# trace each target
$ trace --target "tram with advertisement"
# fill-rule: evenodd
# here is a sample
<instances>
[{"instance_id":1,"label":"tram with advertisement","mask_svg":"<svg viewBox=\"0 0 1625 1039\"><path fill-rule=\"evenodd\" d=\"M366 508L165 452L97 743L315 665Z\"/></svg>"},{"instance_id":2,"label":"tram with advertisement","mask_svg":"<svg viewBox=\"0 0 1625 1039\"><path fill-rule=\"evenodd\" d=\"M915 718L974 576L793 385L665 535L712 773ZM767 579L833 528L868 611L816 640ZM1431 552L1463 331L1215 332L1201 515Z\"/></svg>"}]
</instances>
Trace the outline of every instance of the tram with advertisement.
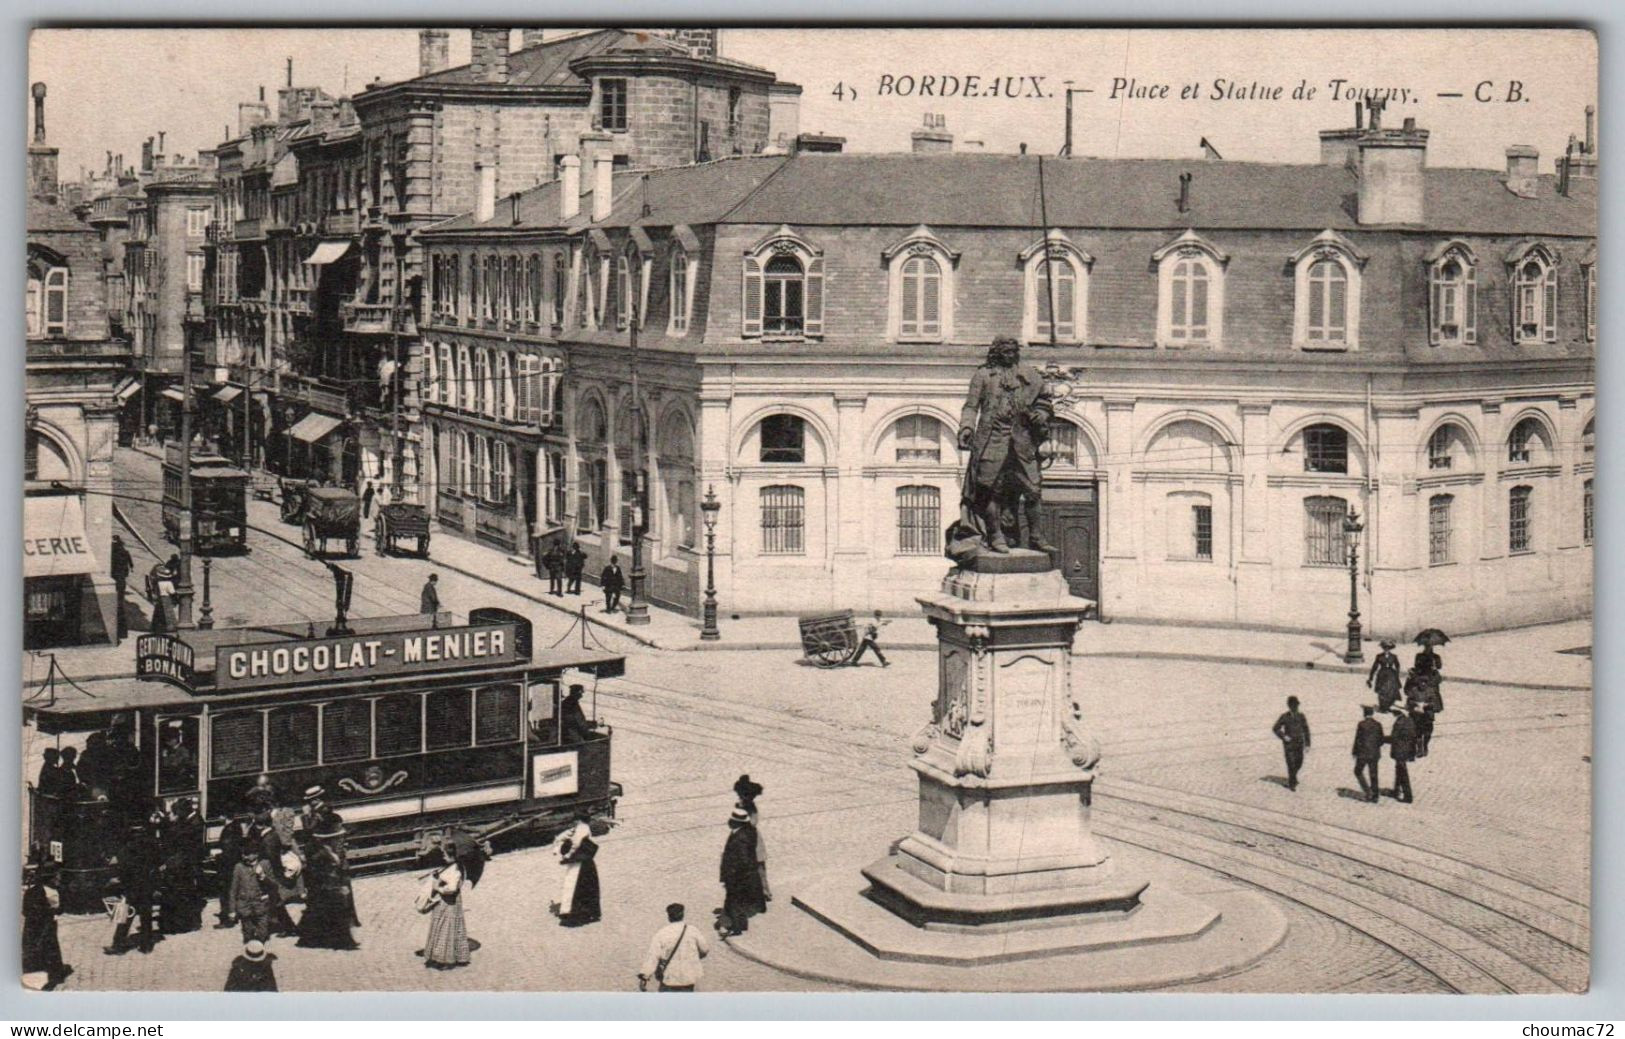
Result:
<instances>
[{"instance_id":1,"label":"tram with advertisement","mask_svg":"<svg viewBox=\"0 0 1625 1039\"><path fill-rule=\"evenodd\" d=\"M99 734L97 745L122 747L128 763L109 788L52 796L30 786L29 846L60 863L65 906L74 911L96 911L114 872L112 861L130 824L182 797L194 800L207 823L211 846L232 818L250 813L250 792L260 775L268 776L278 804L297 808L307 787L320 784L346 826L348 860L355 871L410 868L433 851L437 835L456 825L487 841L550 840L586 809L599 833L612 824L621 787L611 780L611 730L596 718L595 694L583 724L570 724L560 700L567 683L589 684L624 673L624 657L589 650L533 649L530 621L508 610L476 609L459 625L449 613L349 620L345 634L316 638L310 622L144 636L137 639L135 679L89 693L73 688L25 705L25 713L45 735Z\"/></svg>"},{"instance_id":2,"label":"tram with advertisement","mask_svg":"<svg viewBox=\"0 0 1625 1039\"><path fill-rule=\"evenodd\" d=\"M246 552L248 531L247 500L250 475L211 450L194 449L191 459L192 541L194 551L206 555ZM163 466L163 491L162 522L166 539L178 543L186 512L181 491L182 453L180 445L171 442L166 448Z\"/></svg>"}]
</instances>

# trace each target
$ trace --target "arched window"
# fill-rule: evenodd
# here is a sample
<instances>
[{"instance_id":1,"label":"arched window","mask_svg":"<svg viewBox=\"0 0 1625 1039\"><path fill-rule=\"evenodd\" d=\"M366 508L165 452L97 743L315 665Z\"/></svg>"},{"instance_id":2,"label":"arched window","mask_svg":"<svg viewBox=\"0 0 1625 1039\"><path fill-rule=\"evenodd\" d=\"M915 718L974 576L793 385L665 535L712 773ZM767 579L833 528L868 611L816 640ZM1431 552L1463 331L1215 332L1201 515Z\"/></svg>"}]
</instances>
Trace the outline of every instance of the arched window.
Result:
<instances>
[{"instance_id":1,"label":"arched window","mask_svg":"<svg viewBox=\"0 0 1625 1039\"><path fill-rule=\"evenodd\" d=\"M616 329L627 329L634 305L631 269L631 263L627 254L623 253L617 258L616 277L613 295L614 301L606 307L606 313L614 313Z\"/></svg>"},{"instance_id":2,"label":"arched window","mask_svg":"<svg viewBox=\"0 0 1625 1039\"><path fill-rule=\"evenodd\" d=\"M1308 426L1302 433L1304 452L1303 466L1305 472L1345 474L1349 473L1348 456L1348 433L1340 427L1327 423Z\"/></svg>"},{"instance_id":3,"label":"arched window","mask_svg":"<svg viewBox=\"0 0 1625 1039\"><path fill-rule=\"evenodd\" d=\"M902 417L896 423L894 429L895 461L899 463L936 463L941 461L944 426L939 420L929 415L917 414Z\"/></svg>"},{"instance_id":4,"label":"arched window","mask_svg":"<svg viewBox=\"0 0 1625 1039\"><path fill-rule=\"evenodd\" d=\"M1513 338L1519 344L1556 341L1556 310L1557 278L1555 264L1542 248L1536 247L1519 260L1515 268Z\"/></svg>"},{"instance_id":5,"label":"arched window","mask_svg":"<svg viewBox=\"0 0 1625 1039\"><path fill-rule=\"evenodd\" d=\"M780 255L769 261L764 274L764 294L763 327L765 335L792 335L801 333L804 327L805 313L805 274L799 261L794 256Z\"/></svg>"},{"instance_id":6,"label":"arched window","mask_svg":"<svg viewBox=\"0 0 1625 1039\"><path fill-rule=\"evenodd\" d=\"M1451 427L1447 425L1437 428L1428 440L1428 469L1435 471L1452 469L1453 464Z\"/></svg>"},{"instance_id":7,"label":"arched window","mask_svg":"<svg viewBox=\"0 0 1625 1039\"><path fill-rule=\"evenodd\" d=\"M1170 283L1170 309L1169 328L1170 338L1178 341L1199 342L1211 339L1209 300L1211 275L1207 263L1200 259L1179 260L1174 266Z\"/></svg>"},{"instance_id":8,"label":"arched window","mask_svg":"<svg viewBox=\"0 0 1625 1039\"><path fill-rule=\"evenodd\" d=\"M1179 419L1162 427L1151 440L1144 452L1140 465L1144 470L1195 473L1229 472L1233 470L1231 446L1225 434L1207 422L1194 419Z\"/></svg>"},{"instance_id":9,"label":"arched window","mask_svg":"<svg viewBox=\"0 0 1625 1039\"><path fill-rule=\"evenodd\" d=\"M1533 488L1527 485L1521 485L1511 489L1509 493L1508 526L1509 553L1523 553L1533 551L1535 534L1533 521L1532 496Z\"/></svg>"},{"instance_id":10,"label":"arched window","mask_svg":"<svg viewBox=\"0 0 1625 1039\"><path fill-rule=\"evenodd\" d=\"M1476 343L1476 270L1471 253L1461 245L1449 249L1429 267L1430 293L1430 342L1435 345L1460 345Z\"/></svg>"},{"instance_id":11,"label":"arched window","mask_svg":"<svg viewBox=\"0 0 1625 1039\"><path fill-rule=\"evenodd\" d=\"M582 403L577 420L576 433L577 439L584 444L603 445L607 440L607 419L602 405L595 399L589 398Z\"/></svg>"},{"instance_id":12,"label":"arched window","mask_svg":"<svg viewBox=\"0 0 1625 1039\"><path fill-rule=\"evenodd\" d=\"M898 555L935 555L941 551L941 492L937 487L925 485L906 485L896 490L898 542Z\"/></svg>"},{"instance_id":13,"label":"arched window","mask_svg":"<svg viewBox=\"0 0 1625 1039\"><path fill-rule=\"evenodd\" d=\"M679 244L671 249L669 263L669 306L668 335L686 335L691 317L690 298L690 272L687 252Z\"/></svg>"},{"instance_id":14,"label":"arched window","mask_svg":"<svg viewBox=\"0 0 1625 1039\"><path fill-rule=\"evenodd\" d=\"M485 284L483 318L488 322L494 322L497 318L502 299L501 259L493 254L485 257Z\"/></svg>"},{"instance_id":15,"label":"arched window","mask_svg":"<svg viewBox=\"0 0 1625 1039\"><path fill-rule=\"evenodd\" d=\"M1309 292L1306 338L1313 342L1347 342L1348 279L1340 264L1331 260L1320 260L1311 265L1308 276Z\"/></svg>"},{"instance_id":16,"label":"arched window","mask_svg":"<svg viewBox=\"0 0 1625 1039\"><path fill-rule=\"evenodd\" d=\"M823 329L823 257L785 227L744 257L742 333L745 337L765 336L791 338L821 336Z\"/></svg>"},{"instance_id":17,"label":"arched window","mask_svg":"<svg viewBox=\"0 0 1625 1039\"><path fill-rule=\"evenodd\" d=\"M1342 235L1328 228L1292 257L1296 296L1294 330L1295 343L1302 349L1349 349L1357 346L1360 308L1360 272L1365 260Z\"/></svg>"},{"instance_id":18,"label":"arched window","mask_svg":"<svg viewBox=\"0 0 1625 1039\"><path fill-rule=\"evenodd\" d=\"M1429 501L1428 527L1429 565L1443 565L1453 561L1452 537L1453 533L1453 496L1446 494L1432 496Z\"/></svg>"},{"instance_id":19,"label":"arched window","mask_svg":"<svg viewBox=\"0 0 1625 1039\"><path fill-rule=\"evenodd\" d=\"M798 416L787 414L776 414L764 418L760 425L760 442L759 461L767 463L802 464L805 460L805 421Z\"/></svg>"},{"instance_id":20,"label":"arched window","mask_svg":"<svg viewBox=\"0 0 1625 1039\"><path fill-rule=\"evenodd\" d=\"M483 295L484 279L479 256L469 257L469 304L467 316L470 323L477 323L484 312L484 305Z\"/></svg>"},{"instance_id":21,"label":"arched window","mask_svg":"<svg viewBox=\"0 0 1625 1039\"><path fill-rule=\"evenodd\" d=\"M1582 453L1587 459L1594 455L1595 447L1594 418L1588 420L1583 428L1582 435Z\"/></svg>"},{"instance_id":22,"label":"arched window","mask_svg":"<svg viewBox=\"0 0 1625 1039\"><path fill-rule=\"evenodd\" d=\"M521 260L516 256L509 256L506 261L506 277L508 292L508 303L504 317L507 322L511 324L523 320L524 305L522 299L523 285L521 271Z\"/></svg>"},{"instance_id":23,"label":"arched window","mask_svg":"<svg viewBox=\"0 0 1625 1039\"><path fill-rule=\"evenodd\" d=\"M667 540L671 547L693 548L696 544L695 535L696 504L695 499L694 445L692 429L686 416L674 411L668 415L660 427L658 444L660 476L664 491Z\"/></svg>"},{"instance_id":24,"label":"arched window","mask_svg":"<svg viewBox=\"0 0 1625 1039\"><path fill-rule=\"evenodd\" d=\"M564 324L566 303L568 295L568 259L562 251L554 254L552 270L552 324L556 327L560 327Z\"/></svg>"},{"instance_id":25,"label":"arched window","mask_svg":"<svg viewBox=\"0 0 1625 1039\"><path fill-rule=\"evenodd\" d=\"M804 491L800 486L784 485L765 486L760 490L762 553L768 555L799 555L805 553L805 518Z\"/></svg>"},{"instance_id":26,"label":"arched window","mask_svg":"<svg viewBox=\"0 0 1625 1039\"><path fill-rule=\"evenodd\" d=\"M1074 245L1059 230L1051 230L1044 241L1029 248L1020 255L1024 270L1024 339L1033 343L1077 343L1086 340L1088 277L1093 258Z\"/></svg>"},{"instance_id":27,"label":"arched window","mask_svg":"<svg viewBox=\"0 0 1625 1039\"><path fill-rule=\"evenodd\" d=\"M541 260L539 254L531 254L527 260L526 275L525 320L533 326L539 322L543 306L543 278Z\"/></svg>"},{"instance_id":28,"label":"arched window","mask_svg":"<svg viewBox=\"0 0 1625 1039\"><path fill-rule=\"evenodd\" d=\"M905 340L937 341L942 337L942 319L943 303L941 266L931 256L910 256L903 262L900 274L900 306L898 318L898 338Z\"/></svg>"},{"instance_id":29,"label":"arched window","mask_svg":"<svg viewBox=\"0 0 1625 1039\"><path fill-rule=\"evenodd\" d=\"M1348 567L1346 535L1342 526L1349 510L1347 503L1343 498L1329 496L1312 496L1305 499L1305 564L1309 566Z\"/></svg>"},{"instance_id":30,"label":"arched window","mask_svg":"<svg viewBox=\"0 0 1625 1039\"><path fill-rule=\"evenodd\" d=\"M1514 464L1529 464L1537 461L1537 455L1545 449L1544 428L1538 420L1532 417L1527 417L1517 422L1508 438L1508 462Z\"/></svg>"},{"instance_id":31,"label":"arched window","mask_svg":"<svg viewBox=\"0 0 1625 1039\"><path fill-rule=\"evenodd\" d=\"M53 337L66 335L66 323L68 272L66 267L34 261L29 263L28 306L28 331L29 335Z\"/></svg>"},{"instance_id":32,"label":"arched window","mask_svg":"<svg viewBox=\"0 0 1625 1039\"><path fill-rule=\"evenodd\" d=\"M1153 254L1152 259L1159 273L1158 343L1168 347L1218 345L1223 337L1224 269L1229 257L1193 231L1188 231Z\"/></svg>"}]
</instances>

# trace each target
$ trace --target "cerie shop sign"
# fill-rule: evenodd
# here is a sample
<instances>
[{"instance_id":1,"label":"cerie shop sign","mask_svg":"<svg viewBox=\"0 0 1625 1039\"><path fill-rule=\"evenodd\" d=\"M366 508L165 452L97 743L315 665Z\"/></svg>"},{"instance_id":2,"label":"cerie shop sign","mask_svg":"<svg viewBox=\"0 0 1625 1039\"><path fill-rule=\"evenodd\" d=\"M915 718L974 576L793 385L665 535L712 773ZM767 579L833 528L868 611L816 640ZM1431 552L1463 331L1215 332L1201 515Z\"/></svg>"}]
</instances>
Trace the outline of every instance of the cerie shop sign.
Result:
<instances>
[{"instance_id":1,"label":"cerie shop sign","mask_svg":"<svg viewBox=\"0 0 1625 1039\"><path fill-rule=\"evenodd\" d=\"M524 662L517 649L514 624L508 624L255 644L223 646L216 650L215 686L222 690L258 688L337 679L360 679L440 670L462 666L489 666Z\"/></svg>"}]
</instances>

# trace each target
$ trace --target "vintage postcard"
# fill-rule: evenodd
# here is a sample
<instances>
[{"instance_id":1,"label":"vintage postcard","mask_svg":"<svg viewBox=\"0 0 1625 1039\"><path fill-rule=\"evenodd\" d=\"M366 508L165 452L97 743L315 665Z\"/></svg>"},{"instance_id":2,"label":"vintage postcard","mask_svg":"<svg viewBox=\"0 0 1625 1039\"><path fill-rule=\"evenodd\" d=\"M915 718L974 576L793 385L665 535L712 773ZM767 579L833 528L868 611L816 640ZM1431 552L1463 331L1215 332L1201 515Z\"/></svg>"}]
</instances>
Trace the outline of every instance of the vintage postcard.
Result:
<instances>
[{"instance_id":1,"label":"vintage postcard","mask_svg":"<svg viewBox=\"0 0 1625 1039\"><path fill-rule=\"evenodd\" d=\"M403 27L36 29L30 43L27 230L21 980L47 991L852 991L1579 993L1590 984L1593 495L1598 223L1598 40L1577 29L847 29Z\"/></svg>"}]
</instances>

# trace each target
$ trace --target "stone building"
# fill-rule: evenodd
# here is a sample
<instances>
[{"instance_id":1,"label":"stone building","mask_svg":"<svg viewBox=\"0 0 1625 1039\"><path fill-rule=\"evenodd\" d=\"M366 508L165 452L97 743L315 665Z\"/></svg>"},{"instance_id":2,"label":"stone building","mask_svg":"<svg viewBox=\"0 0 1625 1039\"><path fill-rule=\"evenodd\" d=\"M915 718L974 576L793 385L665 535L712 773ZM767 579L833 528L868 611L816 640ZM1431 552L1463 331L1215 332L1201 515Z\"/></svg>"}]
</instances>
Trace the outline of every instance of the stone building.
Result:
<instances>
[{"instance_id":1,"label":"stone building","mask_svg":"<svg viewBox=\"0 0 1625 1039\"><path fill-rule=\"evenodd\" d=\"M942 529L955 517L962 458L954 443L965 387L995 334L1018 334L1048 375L1058 406L1047 454L1044 525L1072 588L1112 616L1326 630L1342 626L1351 588L1344 517L1362 517L1358 583L1369 631L1400 634L1427 623L1466 631L1583 615L1590 609L1595 328L1596 161L1541 175L1532 149L1512 147L1505 170L1430 168L1425 129L1381 126L1379 112L1323 136L1324 162L1310 165L950 154L753 156L643 174L597 166L578 194L569 162L560 180L423 232L431 275L424 308L426 427L443 516L473 501L576 536L594 559L625 552L633 525L628 314L641 314L638 358L651 507L647 525L652 597L694 610L705 573L696 499L712 486L720 499L716 574L726 610L781 613L837 607L907 609L941 578Z\"/></svg>"},{"instance_id":2,"label":"stone building","mask_svg":"<svg viewBox=\"0 0 1625 1039\"><path fill-rule=\"evenodd\" d=\"M134 382L124 375L130 357L124 344L110 337L102 280L101 248L98 231L52 200L58 198L54 150L45 145L43 112L44 84L35 84L36 132L29 154L31 195L26 204L27 254L23 554L24 574L24 647L30 649L110 641L117 635L116 595L108 569L112 528L112 460L117 431L117 400Z\"/></svg>"}]
</instances>

